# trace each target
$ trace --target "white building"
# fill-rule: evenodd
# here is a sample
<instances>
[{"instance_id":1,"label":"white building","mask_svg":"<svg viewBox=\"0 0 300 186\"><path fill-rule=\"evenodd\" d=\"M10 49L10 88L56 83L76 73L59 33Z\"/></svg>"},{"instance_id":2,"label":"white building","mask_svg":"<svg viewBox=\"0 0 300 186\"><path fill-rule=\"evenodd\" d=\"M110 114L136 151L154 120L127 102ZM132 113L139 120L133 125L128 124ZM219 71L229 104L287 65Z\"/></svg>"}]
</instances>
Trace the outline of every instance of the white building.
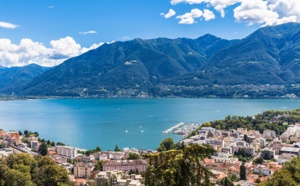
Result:
<instances>
[{"instance_id":1,"label":"white building","mask_svg":"<svg viewBox=\"0 0 300 186\"><path fill-rule=\"evenodd\" d=\"M77 151L78 149L74 147L66 146L57 146L56 145L55 150L57 154L71 158L75 158L77 155Z\"/></svg>"}]
</instances>

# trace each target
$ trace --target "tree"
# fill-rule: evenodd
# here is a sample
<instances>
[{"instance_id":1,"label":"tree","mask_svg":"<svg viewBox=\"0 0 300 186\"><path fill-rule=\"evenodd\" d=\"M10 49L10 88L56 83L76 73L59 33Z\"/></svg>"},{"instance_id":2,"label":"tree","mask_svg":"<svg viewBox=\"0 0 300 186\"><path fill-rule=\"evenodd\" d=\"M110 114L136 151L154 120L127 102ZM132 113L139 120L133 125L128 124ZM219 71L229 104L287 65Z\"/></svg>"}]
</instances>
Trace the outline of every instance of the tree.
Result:
<instances>
[{"instance_id":1,"label":"tree","mask_svg":"<svg viewBox=\"0 0 300 186\"><path fill-rule=\"evenodd\" d=\"M38 152L40 155L45 156L48 154L48 148L46 143L42 143L39 147Z\"/></svg>"},{"instance_id":2,"label":"tree","mask_svg":"<svg viewBox=\"0 0 300 186\"><path fill-rule=\"evenodd\" d=\"M170 150L174 148L174 142L172 138L168 138L164 139L160 144L160 147L157 149L159 152L166 151Z\"/></svg>"},{"instance_id":3,"label":"tree","mask_svg":"<svg viewBox=\"0 0 300 186\"><path fill-rule=\"evenodd\" d=\"M28 130L24 130L24 135L25 135L29 134Z\"/></svg>"},{"instance_id":4,"label":"tree","mask_svg":"<svg viewBox=\"0 0 300 186\"><path fill-rule=\"evenodd\" d=\"M252 161L257 164L262 164L264 161L265 160L261 157L257 158Z\"/></svg>"},{"instance_id":5,"label":"tree","mask_svg":"<svg viewBox=\"0 0 300 186\"><path fill-rule=\"evenodd\" d=\"M296 186L297 184L298 183L294 180L292 175L287 169L283 168L278 171L277 171L273 174L271 179L270 179L264 183L260 183L259 186Z\"/></svg>"},{"instance_id":6,"label":"tree","mask_svg":"<svg viewBox=\"0 0 300 186\"><path fill-rule=\"evenodd\" d=\"M90 156L91 152L90 151L86 151L85 154L86 156Z\"/></svg>"},{"instance_id":7,"label":"tree","mask_svg":"<svg viewBox=\"0 0 300 186\"><path fill-rule=\"evenodd\" d=\"M61 142L57 142L57 144L55 145L60 146L65 146L65 144Z\"/></svg>"},{"instance_id":8,"label":"tree","mask_svg":"<svg viewBox=\"0 0 300 186\"><path fill-rule=\"evenodd\" d=\"M51 186L64 185L69 184L69 179L68 174L65 168L59 166L52 160L48 156L43 157L39 155L33 158L28 154L23 153L19 154L12 154L5 158L0 158L0 186L17 186L21 185L32 186L38 185L39 186L43 185L44 186Z\"/></svg>"},{"instance_id":9,"label":"tree","mask_svg":"<svg viewBox=\"0 0 300 186\"><path fill-rule=\"evenodd\" d=\"M95 166L94 170L98 170L103 171L103 161L100 160L100 162L99 160Z\"/></svg>"},{"instance_id":10,"label":"tree","mask_svg":"<svg viewBox=\"0 0 300 186\"><path fill-rule=\"evenodd\" d=\"M244 162L240 167L240 179L243 180L247 180L246 175L246 168L244 164Z\"/></svg>"},{"instance_id":11,"label":"tree","mask_svg":"<svg viewBox=\"0 0 300 186\"><path fill-rule=\"evenodd\" d=\"M221 178L220 185L223 186L234 186L234 185L231 180L227 177L226 177L222 179Z\"/></svg>"},{"instance_id":12,"label":"tree","mask_svg":"<svg viewBox=\"0 0 300 186\"><path fill-rule=\"evenodd\" d=\"M52 148L53 147L55 146L55 142L52 141L51 144Z\"/></svg>"},{"instance_id":13,"label":"tree","mask_svg":"<svg viewBox=\"0 0 300 186\"><path fill-rule=\"evenodd\" d=\"M120 149L119 149L118 145L116 145L114 151L117 151L115 152L120 151L122 150Z\"/></svg>"},{"instance_id":14,"label":"tree","mask_svg":"<svg viewBox=\"0 0 300 186\"><path fill-rule=\"evenodd\" d=\"M247 142L248 142L248 135L246 134L244 134L244 141Z\"/></svg>"},{"instance_id":15,"label":"tree","mask_svg":"<svg viewBox=\"0 0 300 186\"><path fill-rule=\"evenodd\" d=\"M19 134L21 137L22 133L19 129Z\"/></svg>"},{"instance_id":16,"label":"tree","mask_svg":"<svg viewBox=\"0 0 300 186\"><path fill-rule=\"evenodd\" d=\"M134 153L129 152L131 153L129 153L129 158L127 159L132 160L136 160L140 158L138 154Z\"/></svg>"},{"instance_id":17,"label":"tree","mask_svg":"<svg viewBox=\"0 0 300 186\"><path fill-rule=\"evenodd\" d=\"M205 145L201 146L197 144L192 144L181 150L174 150L164 151L154 154L149 154L145 157L149 159L149 165L147 170L144 174L145 180L145 185L158 186L164 185L169 186L176 186L203 185L209 186L213 184L210 181L210 179L213 175L202 163L202 159L206 157L210 157L216 151L211 147Z\"/></svg>"},{"instance_id":18,"label":"tree","mask_svg":"<svg viewBox=\"0 0 300 186\"><path fill-rule=\"evenodd\" d=\"M95 150L97 152L101 152L101 149L98 145Z\"/></svg>"}]
</instances>

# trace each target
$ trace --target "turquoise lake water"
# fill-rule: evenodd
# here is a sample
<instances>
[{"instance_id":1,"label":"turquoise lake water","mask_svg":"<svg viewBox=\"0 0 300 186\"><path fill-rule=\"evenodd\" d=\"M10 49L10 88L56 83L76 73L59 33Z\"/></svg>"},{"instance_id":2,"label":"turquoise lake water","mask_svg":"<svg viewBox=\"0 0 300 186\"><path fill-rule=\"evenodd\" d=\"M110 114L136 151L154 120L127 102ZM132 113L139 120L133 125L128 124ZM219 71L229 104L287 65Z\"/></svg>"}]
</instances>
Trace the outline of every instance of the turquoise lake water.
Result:
<instances>
[{"instance_id":1,"label":"turquoise lake water","mask_svg":"<svg viewBox=\"0 0 300 186\"><path fill-rule=\"evenodd\" d=\"M180 136L171 134L165 135L161 132L181 122L194 122L201 123L217 119L222 119L228 115L232 115L251 116L266 110L283 110L300 108L300 100L273 100L266 99L252 100L246 99L242 100L238 99L50 99L46 100L28 100L0 101L0 128L7 130L23 131L26 129L30 131L37 131L41 138L63 142L69 145L87 149L93 149L98 145L104 150L113 150L116 144L121 148L126 147L142 149L153 149L158 147L161 140L167 137L173 137L175 141L181 140Z\"/></svg>"}]
</instances>

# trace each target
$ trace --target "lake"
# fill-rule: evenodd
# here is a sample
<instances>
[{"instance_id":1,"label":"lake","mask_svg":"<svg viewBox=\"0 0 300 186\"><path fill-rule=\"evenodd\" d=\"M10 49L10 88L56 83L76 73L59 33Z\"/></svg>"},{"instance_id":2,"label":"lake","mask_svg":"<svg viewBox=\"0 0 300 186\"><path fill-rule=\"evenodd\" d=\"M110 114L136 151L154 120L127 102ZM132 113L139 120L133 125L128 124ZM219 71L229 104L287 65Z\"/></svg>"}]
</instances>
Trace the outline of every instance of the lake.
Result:
<instances>
[{"instance_id":1,"label":"lake","mask_svg":"<svg viewBox=\"0 0 300 186\"><path fill-rule=\"evenodd\" d=\"M167 137L173 137L174 141L179 141L183 137L172 134L162 135L163 131L181 122L192 122L201 123L212 120L221 119L228 115L251 116L266 110L283 110L300 108L300 100L274 99L187 99L183 99L176 99L57 99L0 101L0 128L7 131L11 130L20 131L27 130L40 133L40 138L48 139L57 142L59 141L69 145L87 149L93 149L98 145L104 150L113 150L116 144L121 148L126 147L142 149L153 149L158 147L161 140Z\"/></svg>"}]
</instances>

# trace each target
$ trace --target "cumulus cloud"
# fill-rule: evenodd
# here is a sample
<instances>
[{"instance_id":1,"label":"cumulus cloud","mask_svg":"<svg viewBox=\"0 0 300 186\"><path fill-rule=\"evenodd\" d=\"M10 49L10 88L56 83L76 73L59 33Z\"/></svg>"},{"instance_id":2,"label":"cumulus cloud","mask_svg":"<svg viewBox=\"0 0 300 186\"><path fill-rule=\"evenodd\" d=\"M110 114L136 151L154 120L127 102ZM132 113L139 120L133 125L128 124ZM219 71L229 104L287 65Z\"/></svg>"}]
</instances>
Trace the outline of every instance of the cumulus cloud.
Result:
<instances>
[{"instance_id":1,"label":"cumulus cloud","mask_svg":"<svg viewBox=\"0 0 300 186\"><path fill-rule=\"evenodd\" d=\"M191 12L183 14L184 15L180 15L175 18L180 19L179 24L194 24L195 22L195 18L200 18L203 14L204 13L200 10L196 8L197 9L192 9Z\"/></svg>"},{"instance_id":2,"label":"cumulus cloud","mask_svg":"<svg viewBox=\"0 0 300 186\"><path fill-rule=\"evenodd\" d=\"M166 13L161 13L160 15L167 19L168 19L176 14L176 13L173 9L169 9L169 12L165 14Z\"/></svg>"},{"instance_id":3,"label":"cumulus cloud","mask_svg":"<svg viewBox=\"0 0 300 186\"><path fill-rule=\"evenodd\" d=\"M0 38L0 66L22 66L34 63L44 66L53 66L57 65L70 58L81 54L88 51L99 47L104 44L103 42L96 44L94 44L89 47L81 47L81 45L76 42L73 38L68 36L69 37L62 38L55 40L50 41L50 47L46 47L43 43L39 42L35 42L30 39L26 38L22 39L19 44L13 44L10 39Z\"/></svg>"},{"instance_id":4,"label":"cumulus cloud","mask_svg":"<svg viewBox=\"0 0 300 186\"><path fill-rule=\"evenodd\" d=\"M91 31L79 32L79 34L83 35L92 34L96 34L97 32L93 30L89 30Z\"/></svg>"},{"instance_id":5,"label":"cumulus cloud","mask_svg":"<svg viewBox=\"0 0 300 186\"><path fill-rule=\"evenodd\" d=\"M270 25L274 25L281 24L289 22L300 22L300 0L170 0L172 5L176 5L182 3L193 5L196 4L203 4L208 7L212 7L220 13L221 17L225 17L225 8L235 5L234 12L234 17L237 22L245 22L249 25L255 24L259 24L263 26ZM204 19L208 21L215 18L215 15L209 10L205 11L204 9L203 15ZM186 22L191 24L195 22L190 18L187 18L180 23Z\"/></svg>"},{"instance_id":6,"label":"cumulus cloud","mask_svg":"<svg viewBox=\"0 0 300 186\"><path fill-rule=\"evenodd\" d=\"M52 6L48 6L49 10L50 9L56 8L55 7L53 4Z\"/></svg>"},{"instance_id":7,"label":"cumulus cloud","mask_svg":"<svg viewBox=\"0 0 300 186\"><path fill-rule=\"evenodd\" d=\"M300 1L288 0L279 0L275 1L275 0L268 1L256 0L246 1L242 2L240 6L236 7L234 10L234 16L237 22L245 22L250 25L255 24L260 24L264 26L269 25L276 25L285 23L290 22L299 22L300 14ZM298 9L293 9L292 4L297 7L298 5Z\"/></svg>"},{"instance_id":8,"label":"cumulus cloud","mask_svg":"<svg viewBox=\"0 0 300 186\"><path fill-rule=\"evenodd\" d=\"M204 16L205 21L209 21L210 20L215 19L215 16L213 12L207 9L205 9L203 13L203 18Z\"/></svg>"},{"instance_id":9,"label":"cumulus cloud","mask_svg":"<svg viewBox=\"0 0 300 186\"><path fill-rule=\"evenodd\" d=\"M11 23L5 22L0 21L0 27L11 29L14 29L18 27L19 26Z\"/></svg>"}]
</instances>

